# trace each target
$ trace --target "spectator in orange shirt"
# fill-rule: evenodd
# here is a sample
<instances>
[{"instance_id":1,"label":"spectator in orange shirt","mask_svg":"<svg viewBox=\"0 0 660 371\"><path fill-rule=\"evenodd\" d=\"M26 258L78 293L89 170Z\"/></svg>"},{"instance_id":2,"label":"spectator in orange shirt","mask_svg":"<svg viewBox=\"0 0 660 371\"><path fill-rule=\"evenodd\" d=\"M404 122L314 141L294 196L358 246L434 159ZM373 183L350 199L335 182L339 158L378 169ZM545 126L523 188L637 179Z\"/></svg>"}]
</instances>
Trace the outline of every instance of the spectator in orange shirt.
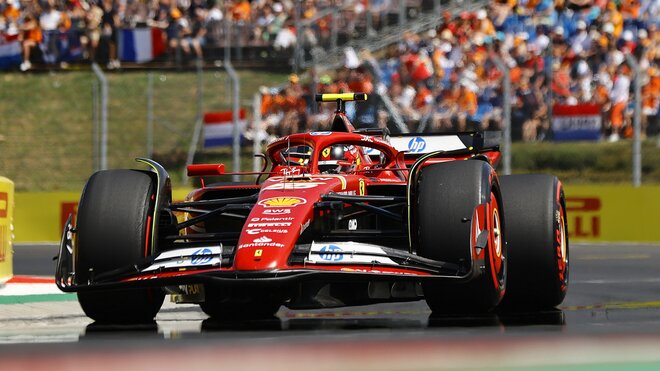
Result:
<instances>
[{"instance_id":1,"label":"spectator in orange shirt","mask_svg":"<svg viewBox=\"0 0 660 371\"><path fill-rule=\"evenodd\" d=\"M642 94L642 126L644 131L648 131L651 134L660 135L660 71L657 66L653 66L648 69L649 83L643 87Z\"/></svg>"},{"instance_id":2,"label":"spectator in orange shirt","mask_svg":"<svg viewBox=\"0 0 660 371\"><path fill-rule=\"evenodd\" d=\"M22 25L20 29L21 32L23 61L20 66L21 71L28 71L31 67L30 57L31 55L31 50L39 45L43 38L39 23L35 16L30 13L28 13L25 17Z\"/></svg>"},{"instance_id":3,"label":"spectator in orange shirt","mask_svg":"<svg viewBox=\"0 0 660 371\"><path fill-rule=\"evenodd\" d=\"M5 19L5 21L9 27L11 24L16 25L20 16L20 12L19 9L14 6L13 3L7 3L5 8L2 13L2 15Z\"/></svg>"},{"instance_id":4,"label":"spectator in orange shirt","mask_svg":"<svg viewBox=\"0 0 660 371\"><path fill-rule=\"evenodd\" d=\"M233 4L231 8L232 19L240 23L242 22L244 23L250 21L251 17L251 6L248 0L240 0Z\"/></svg>"},{"instance_id":5,"label":"spectator in orange shirt","mask_svg":"<svg viewBox=\"0 0 660 371\"><path fill-rule=\"evenodd\" d=\"M460 88L458 98L457 97L458 111L455 117L459 131L466 131L468 122L477 113L477 97L475 92L477 88L475 83L464 79L460 83Z\"/></svg>"}]
</instances>

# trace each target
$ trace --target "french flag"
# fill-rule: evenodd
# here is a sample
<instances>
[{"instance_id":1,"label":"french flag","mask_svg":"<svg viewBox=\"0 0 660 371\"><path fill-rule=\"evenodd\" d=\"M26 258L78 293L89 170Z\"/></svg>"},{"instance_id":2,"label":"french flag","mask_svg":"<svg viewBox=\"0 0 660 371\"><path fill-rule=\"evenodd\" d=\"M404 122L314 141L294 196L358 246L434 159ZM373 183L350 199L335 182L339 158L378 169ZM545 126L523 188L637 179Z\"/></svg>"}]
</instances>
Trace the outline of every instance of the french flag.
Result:
<instances>
[{"instance_id":1,"label":"french flag","mask_svg":"<svg viewBox=\"0 0 660 371\"><path fill-rule=\"evenodd\" d=\"M22 60L22 55L21 44L18 39L18 35L9 35L4 33L0 33L0 69L6 69L21 64Z\"/></svg>"},{"instance_id":2,"label":"french flag","mask_svg":"<svg viewBox=\"0 0 660 371\"><path fill-rule=\"evenodd\" d=\"M165 42L163 38L163 31L158 28L136 28L134 29L121 29L119 36L119 58L123 61L141 63L150 61L156 58L165 52Z\"/></svg>"},{"instance_id":3,"label":"french flag","mask_svg":"<svg viewBox=\"0 0 660 371\"><path fill-rule=\"evenodd\" d=\"M231 145L233 141L232 131L233 133L233 118L232 111L227 111L225 112L216 112L206 113L204 116L204 148ZM241 108L239 114L239 132L243 132L246 126L245 109Z\"/></svg>"}]
</instances>

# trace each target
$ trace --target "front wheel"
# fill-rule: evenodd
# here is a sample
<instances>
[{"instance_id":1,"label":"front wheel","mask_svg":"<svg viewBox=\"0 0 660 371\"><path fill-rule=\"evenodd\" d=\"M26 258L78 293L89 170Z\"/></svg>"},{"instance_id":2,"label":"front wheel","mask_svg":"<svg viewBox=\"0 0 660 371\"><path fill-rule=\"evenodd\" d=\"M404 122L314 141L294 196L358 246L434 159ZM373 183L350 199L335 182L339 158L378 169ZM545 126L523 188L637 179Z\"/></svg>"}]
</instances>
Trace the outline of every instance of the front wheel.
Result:
<instances>
[{"instance_id":1,"label":"front wheel","mask_svg":"<svg viewBox=\"0 0 660 371\"><path fill-rule=\"evenodd\" d=\"M77 221L77 239L75 255L76 279L79 284L85 284L95 279L99 274L130 266L150 254L149 245L155 188L151 173L134 170L109 170L98 172L92 175L85 186L79 205ZM78 292L78 300L86 315L98 322L109 323L142 323L152 321L162 305L165 294L160 288L140 288L127 290L99 290Z\"/></svg>"},{"instance_id":2,"label":"front wheel","mask_svg":"<svg viewBox=\"0 0 660 371\"><path fill-rule=\"evenodd\" d=\"M486 313L492 309L501 301L506 287L507 265L507 250L504 241L504 222L497 179L492 168L488 163L475 160L433 164L422 170L417 187L416 218L417 222L417 251L420 256L432 259L465 266L472 262L472 249L478 236L486 239L484 248L478 248L475 252L477 261L472 264L473 268L480 270L475 279L465 284L437 283L423 285L424 295L429 306L435 314L467 314Z\"/></svg>"}]
</instances>

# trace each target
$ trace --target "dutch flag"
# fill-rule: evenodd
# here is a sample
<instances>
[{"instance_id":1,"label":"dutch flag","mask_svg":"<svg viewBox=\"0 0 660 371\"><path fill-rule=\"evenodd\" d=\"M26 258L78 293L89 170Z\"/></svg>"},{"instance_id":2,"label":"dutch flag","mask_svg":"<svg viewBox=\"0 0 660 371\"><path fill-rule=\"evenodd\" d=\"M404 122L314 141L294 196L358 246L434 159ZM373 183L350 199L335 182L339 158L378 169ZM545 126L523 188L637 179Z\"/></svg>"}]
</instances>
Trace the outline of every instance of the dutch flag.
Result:
<instances>
[{"instance_id":1,"label":"dutch flag","mask_svg":"<svg viewBox=\"0 0 660 371\"><path fill-rule=\"evenodd\" d=\"M22 61L21 49L21 45L18 39L18 35L8 35L4 33L0 33L0 69L4 69L14 67L12 66L20 65Z\"/></svg>"},{"instance_id":2,"label":"dutch flag","mask_svg":"<svg viewBox=\"0 0 660 371\"><path fill-rule=\"evenodd\" d=\"M204 116L204 148L231 145L232 143L233 118L232 111L227 111L225 112L216 112L206 113ZM245 109L241 108L239 115L239 132L242 133L245 129L246 125L245 114Z\"/></svg>"},{"instance_id":3,"label":"dutch flag","mask_svg":"<svg viewBox=\"0 0 660 371\"><path fill-rule=\"evenodd\" d=\"M141 63L150 61L156 58L165 52L165 42L163 38L163 30L156 28L138 28L134 29L124 29L120 30L119 39L119 58L123 61Z\"/></svg>"}]
</instances>

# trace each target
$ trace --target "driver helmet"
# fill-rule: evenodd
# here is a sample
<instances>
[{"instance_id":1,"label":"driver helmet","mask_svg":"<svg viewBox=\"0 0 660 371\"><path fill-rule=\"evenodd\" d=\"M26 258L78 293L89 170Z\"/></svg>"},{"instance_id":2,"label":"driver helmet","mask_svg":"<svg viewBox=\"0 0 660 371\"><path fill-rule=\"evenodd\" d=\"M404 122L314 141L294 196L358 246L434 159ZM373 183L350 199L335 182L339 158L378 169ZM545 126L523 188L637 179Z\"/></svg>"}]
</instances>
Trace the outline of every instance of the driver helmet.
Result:
<instances>
[{"instance_id":1,"label":"driver helmet","mask_svg":"<svg viewBox=\"0 0 660 371\"><path fill-rule=\"evenodd\" d=\"M338 173L349 169L342 169L342 167L339 163L339 161L347 161L353 164L356 156L351 153L351 149L342 144L336 144L332 146L324 148L321 152L321 157L318 163L320 172L325 173Z\"/></svg>"}]
</instances>

